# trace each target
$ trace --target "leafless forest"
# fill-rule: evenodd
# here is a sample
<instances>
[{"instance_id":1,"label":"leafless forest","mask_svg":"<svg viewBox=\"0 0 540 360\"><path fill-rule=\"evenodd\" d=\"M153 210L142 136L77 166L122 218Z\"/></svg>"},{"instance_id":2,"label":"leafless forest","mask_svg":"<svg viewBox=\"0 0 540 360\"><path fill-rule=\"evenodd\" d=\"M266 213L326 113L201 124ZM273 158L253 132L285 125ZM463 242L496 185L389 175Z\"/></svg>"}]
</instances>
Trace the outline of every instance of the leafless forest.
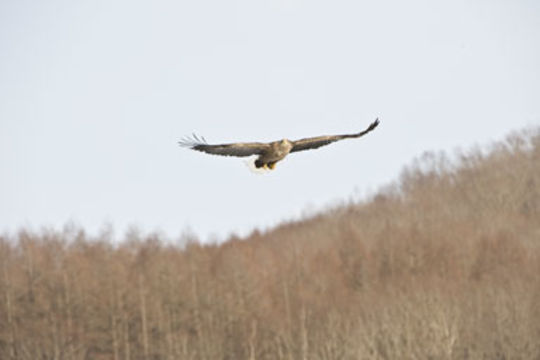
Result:
<instances>
[{"instance_id":1,"label":"leafless forest","mask_svg":"<svg viewBox=\"0 0 540 360\"><path fill-rule=\"evenodd\" d=\"M88 237L82 230L25 232L0 237L0 359L123 359L433 359L540 359L540 128L514 134L486 149L470 150L457 155L427 153L405 169L399 179L362 203L352 202L300 222L284 224L266 233L255 233L244 239L232 238L220 245L201 245L192 240L184 247L165 244L158 236L129 235L117 246L107 237Z\"/></svg>"}]
</instances>

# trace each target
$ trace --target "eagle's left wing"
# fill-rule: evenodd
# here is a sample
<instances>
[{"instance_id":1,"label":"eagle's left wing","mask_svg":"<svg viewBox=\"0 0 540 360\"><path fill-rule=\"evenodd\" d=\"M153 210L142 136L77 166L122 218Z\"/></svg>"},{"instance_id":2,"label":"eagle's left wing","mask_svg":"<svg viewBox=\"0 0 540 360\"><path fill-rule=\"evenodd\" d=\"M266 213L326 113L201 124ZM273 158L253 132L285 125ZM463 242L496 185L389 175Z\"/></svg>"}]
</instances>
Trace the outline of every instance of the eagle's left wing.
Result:
<instances>
[{"instance_id":1,"label":"eagle's left wing","mask_svg":"<svg viewBox=\"0 0 540 360\"><path fill-rule=\"evenodd\" d=\"M228 156L244 157L254 155L260 155L269 149L269 144L256 142L250 143L211 144L206 143L205 139L194 134L192 138L185 138L179 141L179 145L210 154Z\"/></svg>"},{"instance_id":2,"label":"eagle's left wing","mask_svg":"<svg viewBox=\"0 0 540 360\"><path fill-rule=\"evenodd\" d=\"M352 138L357 138L363 136L377 127L380 121L377 118L369 127L362 131L358 133L341 135L327 136L323 136L300 139L292 142L293 143L293 147L290 152L293 152L306 150L315 149L343 139Z\"/></svg>"}]
</instances>

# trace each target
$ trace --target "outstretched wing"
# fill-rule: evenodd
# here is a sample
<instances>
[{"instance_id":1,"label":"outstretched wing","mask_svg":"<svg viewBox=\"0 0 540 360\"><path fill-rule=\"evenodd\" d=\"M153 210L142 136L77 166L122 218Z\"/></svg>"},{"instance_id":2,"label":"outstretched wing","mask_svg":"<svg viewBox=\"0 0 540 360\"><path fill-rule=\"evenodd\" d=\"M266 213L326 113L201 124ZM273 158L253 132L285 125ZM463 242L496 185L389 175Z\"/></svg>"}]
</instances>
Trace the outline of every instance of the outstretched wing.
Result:
<instances>
[{"instance_id":1,"label":"outstretched wing","mask_svg":"<svg viewBox=\"0 0 540 360\"><path fill-rule=\"evenodd\" d=\"M378 126L379 122L378 117L369 127L362 131L358 133L341 135L327 136L323 136L308 138L300 139L293 142L293 147L290 152L293 152L306 150L315 149L343 139L352 138L357 138L362 136L366 134L374 129Z\"/></svg>"},{"instance_id":2,"label":"outstretched wing","mask_svg":"<svg viewBox=\"0 0 540 360\"><path fill-rule=\"evenodd\" d=\"M244 157L254 155L259 155L270 148L269 144L256 142L250 143L241 143L219 144L213 145L206 143L205 137L199 137L193 133L193 136L182 139L178 142L180 146L191 148L191 149L215 155L231 156Z\"/></svg>"}]
</instances>

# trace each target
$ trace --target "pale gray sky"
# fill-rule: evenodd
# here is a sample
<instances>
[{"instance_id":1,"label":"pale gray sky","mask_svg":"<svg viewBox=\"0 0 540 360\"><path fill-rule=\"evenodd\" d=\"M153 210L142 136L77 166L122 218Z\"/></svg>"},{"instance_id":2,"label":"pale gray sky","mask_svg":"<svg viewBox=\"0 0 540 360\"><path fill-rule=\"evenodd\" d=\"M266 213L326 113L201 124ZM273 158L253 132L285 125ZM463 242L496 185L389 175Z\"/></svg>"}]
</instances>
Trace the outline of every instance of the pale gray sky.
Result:
<instances>
[{"instance_id":1,"label":"pale gray sky","mask_svg":"<svg viewBox=\"0 0 540 360\"><path fill-rule=\"evenodd\" d=\"M109 222L120 236L130 224L147 231L161 230L173 238L188 228L205 240L216 236L222 239L232 231L244 234L255 227L265 228L315 209L370 192L397 177L403 166L426 150L450 150L501 139L509 131L540 123L540 2L535 0L373 1L254 0L150 1L73 1L0 0L0 231L15 231L20 227L62 226L72 220L93 233ZM289 157L268 175L253 175L241 159L215 157L177 147L177 140L196 131L210 142L260 141L359 131L377 117L382 120L379 129L363 139L334 144L314 152L302 152Z\"/></svg>"}]
</instances>

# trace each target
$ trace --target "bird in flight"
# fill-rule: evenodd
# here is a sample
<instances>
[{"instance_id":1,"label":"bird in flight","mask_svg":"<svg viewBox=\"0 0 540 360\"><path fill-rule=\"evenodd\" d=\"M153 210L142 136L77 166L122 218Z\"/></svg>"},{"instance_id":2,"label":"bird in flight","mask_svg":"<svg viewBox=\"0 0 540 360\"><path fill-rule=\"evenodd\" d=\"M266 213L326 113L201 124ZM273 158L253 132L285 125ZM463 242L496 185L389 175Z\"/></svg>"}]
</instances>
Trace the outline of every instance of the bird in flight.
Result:
<instances>
[{"instance_id":1,"label":"bird in flight","mask_svg":"<svg viewBox=\"0 0 540 360\"><path fill-rule=\"evenodd\" d=\"M284 159L290 153L318 148L340 140L352 138L359 138L375 129L379 123L378 117L374 122L369 125L366 129L360 132L351 134L322 136L299 139L294 141L286 139L276 141L268 143L257 142L218 144L208 144L205 139L194 134L192 137L186 137L179 141L179 145L185 147L210 154L228 156L244 157L258 155L254 163L257 169L273 170L278 162Z\"/></svg>"}]
</instances>

